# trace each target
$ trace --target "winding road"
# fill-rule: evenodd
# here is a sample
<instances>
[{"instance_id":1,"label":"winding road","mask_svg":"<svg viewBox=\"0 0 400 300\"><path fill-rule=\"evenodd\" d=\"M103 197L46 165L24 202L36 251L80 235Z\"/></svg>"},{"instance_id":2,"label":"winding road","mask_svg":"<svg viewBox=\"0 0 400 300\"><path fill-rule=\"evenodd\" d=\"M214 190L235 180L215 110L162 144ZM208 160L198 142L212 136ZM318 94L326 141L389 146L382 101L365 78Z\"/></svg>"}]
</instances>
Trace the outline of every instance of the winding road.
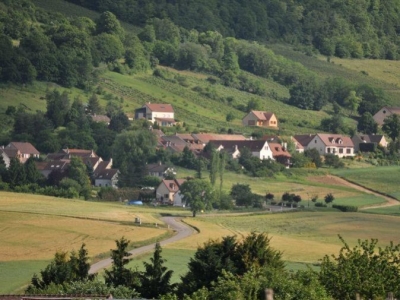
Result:
<instances>
[{"instance_id":1,"label":"winding road","mask_svg":"<svg viewBox=\"0 0 400 300\"><path fill-rule=\"evenodd\" d=\"M162 246L178 241L187 237L195 233L195 230L182 222L177 220L175 217L163 217L160 219L177 233L170 238L167 239L160 242L161 247ZM92 264L88 274L93 274L98 272L103 269L106 268L112 264L112 258L108 258ZM144 246L128 251L132 256L136 256L150 251L154 250L155 243L148 245Z\"/></svg>"}]
</instances>

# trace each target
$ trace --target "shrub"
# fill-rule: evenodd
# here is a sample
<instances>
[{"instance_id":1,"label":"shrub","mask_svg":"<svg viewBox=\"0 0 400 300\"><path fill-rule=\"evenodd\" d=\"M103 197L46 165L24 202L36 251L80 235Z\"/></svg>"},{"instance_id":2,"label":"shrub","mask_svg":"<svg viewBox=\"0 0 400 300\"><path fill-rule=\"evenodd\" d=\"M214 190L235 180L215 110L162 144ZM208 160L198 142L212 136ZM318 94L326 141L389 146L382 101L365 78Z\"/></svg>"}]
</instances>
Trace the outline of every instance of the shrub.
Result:
<instances>
[{"instance_id":1,"label":"shrub","mask_svg":"<svg viewBox=\"0 0 400 300\"><path fill-rule=\"evenodd\" d=\"M334 204L333 206L332 204L332 207L339 210L343 212L356 212L358 211L358 207L354 206L344 205L338 205Z\"/></svg>"},{"instance_id":2,"label":"shrub","mask_svg":"<svg viewBox=\"0 0 400 300\"><path fill-rule=\"evenodd\" d=\"M327 205L321 202L315 202L315 207L327 207Z\"/></svg>"}]
</instances>

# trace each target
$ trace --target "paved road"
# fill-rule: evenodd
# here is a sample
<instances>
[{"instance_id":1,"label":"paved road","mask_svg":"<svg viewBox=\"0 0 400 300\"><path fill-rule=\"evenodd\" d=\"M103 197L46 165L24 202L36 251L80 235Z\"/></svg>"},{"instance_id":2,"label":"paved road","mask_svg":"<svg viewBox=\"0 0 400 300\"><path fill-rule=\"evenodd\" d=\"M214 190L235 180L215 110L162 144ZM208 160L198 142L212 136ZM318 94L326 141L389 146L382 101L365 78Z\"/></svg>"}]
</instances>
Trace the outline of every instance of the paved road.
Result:
<instances>
[{"instance_id":1,"label":"paved road","mask_svg":"<svg viewBox=\"0 0 400 300\"><path fill-rule=\"evenodd\" d=\"M160 242L160 245L163 246L176 241L180 240L189 236L195 233L195 232L192 228L178 220L174 217L164 217L160 219L172 229L177 233L172 237L167 239ZM92 265L89 271L89 274L97 273L99 271L106 268L112 264L112 258L107 258L96 263ZM155 243L137 248L127 252L132 253L130 257L139 255L148 252L153 251L155 247Z\"/></svg>"}]
</instances>

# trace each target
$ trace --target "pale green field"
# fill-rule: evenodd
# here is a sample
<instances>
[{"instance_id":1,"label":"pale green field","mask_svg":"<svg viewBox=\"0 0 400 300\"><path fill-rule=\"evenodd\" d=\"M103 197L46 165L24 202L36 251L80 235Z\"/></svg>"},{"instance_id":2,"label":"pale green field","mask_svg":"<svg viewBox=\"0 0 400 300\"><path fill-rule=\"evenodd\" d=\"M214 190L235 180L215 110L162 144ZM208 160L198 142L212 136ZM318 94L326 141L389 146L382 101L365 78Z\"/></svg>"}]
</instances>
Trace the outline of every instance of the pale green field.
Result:
<instances>
[{"instance_id":1,"label":"pale green field","mask_svg":"<svg viewBox=\"0 0 400 300\"><path fill-rule=\"evenodd\" d=\"M359 169L338 170L331 173L336 174L344 178L368 188L373 190L393 196L400 200L400 190L399 186L400 168L399 166L391 166L387 167L374 167Z\"/></svg>"}]
</instances>

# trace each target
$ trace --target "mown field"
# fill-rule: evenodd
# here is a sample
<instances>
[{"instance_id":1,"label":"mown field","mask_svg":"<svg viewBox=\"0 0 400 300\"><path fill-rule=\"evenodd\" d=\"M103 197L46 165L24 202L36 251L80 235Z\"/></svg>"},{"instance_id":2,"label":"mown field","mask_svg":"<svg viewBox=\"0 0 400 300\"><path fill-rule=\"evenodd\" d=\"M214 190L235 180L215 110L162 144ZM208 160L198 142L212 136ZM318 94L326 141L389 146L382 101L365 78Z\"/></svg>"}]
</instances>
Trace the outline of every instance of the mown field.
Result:
<instances>
[{"instance_id":1,"label":"mown field","mask_svg":"<svg viewBox=\"0 0 400 300\"><path fill-rule=\"evenodd\" d=\"M360 169L356 169L340 170L334 171L334 173L344 178L368 188L379 192L387 194L400 200L399 178L400 174L400 166L386 166L384 167L373 167Z\"/></svg>"}]
</instances>

